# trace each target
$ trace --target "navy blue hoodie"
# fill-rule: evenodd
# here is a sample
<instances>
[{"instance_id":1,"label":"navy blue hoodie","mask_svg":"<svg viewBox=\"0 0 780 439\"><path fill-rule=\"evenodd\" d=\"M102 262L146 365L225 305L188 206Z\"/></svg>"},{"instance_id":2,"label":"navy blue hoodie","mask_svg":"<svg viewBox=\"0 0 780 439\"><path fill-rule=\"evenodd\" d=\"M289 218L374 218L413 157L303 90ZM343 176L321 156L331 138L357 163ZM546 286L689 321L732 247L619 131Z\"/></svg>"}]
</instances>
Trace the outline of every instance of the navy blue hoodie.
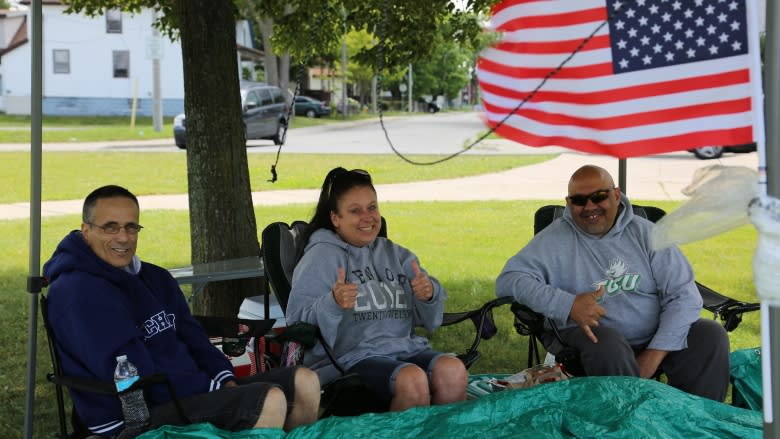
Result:
<instances>
[{"instance_id":1,"label":"navy blue hoodie","mask_svg":"<svg viewBox=\"0 0 780 439\"><path fill-rule=\"evenodd\" d=\"M49 280L48 309L50 322L58 343L57 348L64 374L111 382L116 364L116 356L124 354L137 367L141 376L164 372L173 384L179 398L215 390L234 377L232 366L225 356L211 344L203 328L192 316L180 288L168 271L152 264L142 263L136 274L114 267L102 260L89 248L80 231L73 231L62 240L51 258L44 266L44 276ZM117 397L70 391L72 399L81 418L93 433L108 436L115 434L124 428L120 403ZM171 397L163 384L147 390L147 404L151 407L170 401Z\"/></svg>"}]
</instances>

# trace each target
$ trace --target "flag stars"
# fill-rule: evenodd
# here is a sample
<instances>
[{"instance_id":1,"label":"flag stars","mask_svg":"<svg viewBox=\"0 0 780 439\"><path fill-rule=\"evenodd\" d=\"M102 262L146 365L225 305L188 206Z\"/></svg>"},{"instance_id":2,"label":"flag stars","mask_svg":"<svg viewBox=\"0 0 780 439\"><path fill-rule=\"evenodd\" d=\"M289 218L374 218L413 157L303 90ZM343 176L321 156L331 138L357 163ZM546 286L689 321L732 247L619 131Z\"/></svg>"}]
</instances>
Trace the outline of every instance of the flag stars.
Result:
<instances>
[{"instance_id":1,"label":"flag stars","mask_svg":"<svg viewBox=\"0 0 780 439\"><path fill-rule=\"evenodd\" d=\"M610 23L614 69L620 73L719 58L747 52L747 37L744 30L748 25L743 25L747 0L607 0L610 16L615 18Z\"/></svg>"}]
</instances>

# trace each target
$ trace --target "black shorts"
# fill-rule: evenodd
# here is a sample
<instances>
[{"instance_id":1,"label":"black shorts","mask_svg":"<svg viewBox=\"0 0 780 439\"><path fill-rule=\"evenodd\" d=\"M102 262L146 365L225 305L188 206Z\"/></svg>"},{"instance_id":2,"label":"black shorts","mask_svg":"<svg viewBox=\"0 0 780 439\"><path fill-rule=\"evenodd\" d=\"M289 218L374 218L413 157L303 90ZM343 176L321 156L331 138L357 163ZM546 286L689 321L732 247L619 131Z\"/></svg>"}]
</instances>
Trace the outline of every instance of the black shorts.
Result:
<instances>
[{"instance_id":1,"label":"black shorts","mask_svg":"<svg viewBox=\"0 0 780 439\"><path fill-rule=\"evenodd\" d=\"M210 422L217 427L225 430L236 431L252 428L256 423L263 408L263 404L269 390L273 387L278 387L283 391L286 397L289 412L294 401L295 389L295 372L297 368L276 368L253 376L236 378L238 386L224 388L211 392L196 395L181 399L180 403L187 419L181 419L172 401L151 409L150 429L156 428L163 425L184 425L190 423Z\"/></svg>"}]
</instances>

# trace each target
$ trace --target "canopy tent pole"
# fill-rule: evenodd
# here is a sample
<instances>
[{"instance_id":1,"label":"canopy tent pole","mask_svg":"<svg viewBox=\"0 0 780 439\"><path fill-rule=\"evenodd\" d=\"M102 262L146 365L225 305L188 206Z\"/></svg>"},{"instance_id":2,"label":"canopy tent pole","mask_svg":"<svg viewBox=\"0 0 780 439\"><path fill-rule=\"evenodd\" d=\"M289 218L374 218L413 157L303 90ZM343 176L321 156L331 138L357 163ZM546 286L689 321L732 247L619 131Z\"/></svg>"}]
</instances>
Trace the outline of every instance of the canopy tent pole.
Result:
<instances>
[{"instance_id":1,"label":"canopy tent pole","mask_svg":"<svg viewBox=\"0 0 780 439\"><path fill-rule=\"evenodd\" d=\"M31 25L32 29L31 102L31 176L29 246L29 274L27 280L27 290L30 296L28 339L27 381L25 413L24 437L28 439L32 438L35 390L37 341L38 294L41 290L40 270L41 198L42 103L42 0L33 0L31 5L32 9L32 16Z\"/></svg>"},{"instance_id":2,"label":"canopy tent pole","mask_svg":"<svg viewBox=\"0 0 780 439\"><path fill-rule=\"evenodd\" d=\"M764 70L765 103L766 157L766 192L769 197L780 198L780 174L777 169L780 165L780 127L772 121L780 120L780 57L780 9L775 1L766 1L766 33ZM767 332L762 337L762 341L767 341L762 348L764 365L763 370L765 376L763 385L764 397L764 438L780 438L780 428L775 424L780 414L780 378L775 372L780 365L780 347L773 343L780 339L780 303L762 302L762 329Z\"/></svg>"},{"instance_id":3,"label":"canopy tent pole","mask_svg":"<svg viewBox=\"0 0 780 439\"><path fill-rule=\"evenodd\" d=\"M623 194L627 194L627 184L626 180L627 168L627 159L619 159L618 168L619 171L618 186Z\"/></svg>"}]
</instances>

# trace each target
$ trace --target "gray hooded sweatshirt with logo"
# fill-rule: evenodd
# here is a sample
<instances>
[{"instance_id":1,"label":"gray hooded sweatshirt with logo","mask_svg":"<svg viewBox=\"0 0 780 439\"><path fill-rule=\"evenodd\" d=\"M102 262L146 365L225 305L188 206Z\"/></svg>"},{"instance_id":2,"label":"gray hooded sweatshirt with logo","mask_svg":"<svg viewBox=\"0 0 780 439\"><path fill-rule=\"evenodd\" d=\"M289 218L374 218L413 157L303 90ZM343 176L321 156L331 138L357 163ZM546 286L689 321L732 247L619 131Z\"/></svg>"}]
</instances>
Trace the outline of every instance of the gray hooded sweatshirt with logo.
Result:
<instances>
[{"instance_id":1,"label":"gray hooded sweatshirt with logo","mask_svg":"<svg viewBox=\"0 0 780 439\"><path fill-rule=\"evenodd\" d=\"M385 238L379 237L364 247L355 247L345 242L335 232L320 228L311 235L303 256L294 270L286 318L289 323L304 321L318 326L324 338L333 349L338 360L347 369L363 359L373 356L396 358L413 356L429 348L427 338L415 334L414 326L423 326L429 333L441 325L446 292L435 278L429 276L435 290L430 301L419 301L413 294L410 281L415 277L411 262L418 259L413 253ZM306 351L303 364L317 372L322 383L330 382L338 376L338 372L330 363L321 345L317 344L311 351ZM346 310L336 303L331 291L337 280L339 267L345 270L346 282L358 284L358 295L355 308Z\"/></svg>"},{"instance_id":2,"label":"gray hooded sweatshirt with logo","mask_svg":"<svg viewBox=\"0 0 780 439\"><path fill-rule=\"evenodd\" d=\"M676 352L687 347L687 335L691 325L701 316L702 300L695 283L693 272L687 260L676 246L654 251L651 246L651 234L653 223L634 214L630 203L624 194L621 198L622 209L612 229L601 238L585 233L575 225L570 209L566 207L563 218L555 220L506 263L496 282L497 297L512 296L517 301L553 319L560 328L577 326L568 317L576 295L597 290L603 283L605 292L600 304L607 312L599 322L601 326L617 329L633 347L648 343L647 348Z\"/></svg>"}]
</instances>

